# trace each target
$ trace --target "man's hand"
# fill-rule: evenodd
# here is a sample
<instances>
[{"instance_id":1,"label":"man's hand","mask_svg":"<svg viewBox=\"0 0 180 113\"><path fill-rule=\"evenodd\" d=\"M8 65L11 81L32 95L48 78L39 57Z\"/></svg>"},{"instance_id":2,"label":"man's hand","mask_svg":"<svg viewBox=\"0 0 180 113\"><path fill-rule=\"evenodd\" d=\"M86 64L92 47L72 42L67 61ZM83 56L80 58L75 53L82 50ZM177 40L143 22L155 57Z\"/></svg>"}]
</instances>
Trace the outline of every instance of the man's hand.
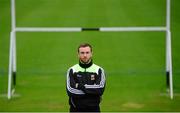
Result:
<instances>
[{"instance_id":1,"label":"man's hand","mask_svg":"<svg viewBox=\"0 0 180 113\"><path fill-rule=\"evenodd\" d=\"M81 83L76 83L76 86L75 87L80 90L84 91L85 90L85 86Z\"/></svg>"}]
</instances>

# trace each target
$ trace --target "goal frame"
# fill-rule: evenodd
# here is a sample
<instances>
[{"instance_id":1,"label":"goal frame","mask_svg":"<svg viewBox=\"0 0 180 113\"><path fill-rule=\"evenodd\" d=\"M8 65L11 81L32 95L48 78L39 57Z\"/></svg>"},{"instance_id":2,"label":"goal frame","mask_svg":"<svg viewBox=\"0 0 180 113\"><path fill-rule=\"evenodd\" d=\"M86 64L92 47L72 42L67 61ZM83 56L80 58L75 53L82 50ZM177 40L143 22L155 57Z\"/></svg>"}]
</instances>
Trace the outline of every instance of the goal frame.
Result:
<instances>
[{"instance_id":1,"label":"goal frame","mask_svg":"<svg viewBox=\"0 0 180 113\"><path fill-rule=\"evenodd\" d=\"M11 99L14 92L15 92L16 78L16 70L17 72L16 65L16 32L72 32L91 31L110 32L122 32L147 31L153 31L166 32L166 75L166 83L169 93L170 98L173 99L173 83L172 64L172 60L171 43L171 39L170 20L170 15L171 9L170 4L171 0L166 0L166 25L164 26L160 26L146 27L148 26L140 27L108 27L90 28L72 27L16 27L16 15L15 0L11 0L11 29L10 36L9 55L9 60L8 79L8 85L7 98L10 99Z\"/></svg>"}]
</instances>

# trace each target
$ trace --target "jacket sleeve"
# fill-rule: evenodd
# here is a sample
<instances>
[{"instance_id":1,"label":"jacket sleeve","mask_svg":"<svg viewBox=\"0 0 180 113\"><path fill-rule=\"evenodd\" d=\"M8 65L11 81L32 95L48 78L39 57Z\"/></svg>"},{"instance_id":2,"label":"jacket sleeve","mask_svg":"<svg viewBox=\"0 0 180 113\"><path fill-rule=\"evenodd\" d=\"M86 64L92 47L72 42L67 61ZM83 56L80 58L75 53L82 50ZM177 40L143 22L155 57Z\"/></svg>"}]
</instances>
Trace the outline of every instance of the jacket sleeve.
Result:
<instances>
[{"instance_id":1,"label":"jacket sleeve","mask_svg":"<svg viewBox=\"0 0 180 113\"><path fill-rule=\"evenodd\" d=\"M76 88L76 84L75 79L73 75L73 70L70 68L67 73L66 84L66 89L69 96L73 96L84 95L85 93L83 91Z\"/></svg>"},{"instance_id":2,"label":"jacket sleeve","mask_svg":"<svg viewBox=\"0 0 180 113\"><path fill-rule=\"evenodd\" d=\"M97 95L101 96L103 94L105 87L105 83L106 83L104 70L101 68L99 68L97 77L96 78L95 84L93 85L85 85L84 93L85 92L87 94L93 95Z\"/></svg>"}]
</instances>

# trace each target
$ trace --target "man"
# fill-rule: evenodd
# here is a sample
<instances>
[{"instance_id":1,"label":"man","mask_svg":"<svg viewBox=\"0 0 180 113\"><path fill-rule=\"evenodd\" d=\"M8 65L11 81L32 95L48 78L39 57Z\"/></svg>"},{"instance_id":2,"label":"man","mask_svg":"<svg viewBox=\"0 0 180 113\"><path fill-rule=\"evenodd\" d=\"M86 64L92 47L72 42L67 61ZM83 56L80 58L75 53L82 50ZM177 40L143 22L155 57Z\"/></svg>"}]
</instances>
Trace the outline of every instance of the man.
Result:
<instances>
[{"instance_id":1,"label":"man","mask_svg":"<svg viewBox=\"0 0 180 113\"><path fill-rule=\"evenodd\" d=\"M92 58L92 46L89 44L85 43L80 45L79 44L78 51L79 64L77 64L73 66L68 70L67 75L67 80L66 87L69 98L70 112L100 112L100 108L99 106L101 99L101 97L104 91L105 87L105 77L104 70L100 67L93 63Z\"/></svg>"}]
</instances>

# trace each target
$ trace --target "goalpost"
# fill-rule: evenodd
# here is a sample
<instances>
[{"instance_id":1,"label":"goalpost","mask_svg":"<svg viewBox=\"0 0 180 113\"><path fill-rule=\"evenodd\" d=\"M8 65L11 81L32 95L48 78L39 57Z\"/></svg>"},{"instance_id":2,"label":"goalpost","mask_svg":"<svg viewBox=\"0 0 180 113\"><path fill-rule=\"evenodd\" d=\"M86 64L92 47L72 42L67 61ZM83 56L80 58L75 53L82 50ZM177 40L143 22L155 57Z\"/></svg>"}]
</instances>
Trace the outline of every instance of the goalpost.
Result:
<instances>
[{"instance_id":1,"label":"goalpost","mask_svg":"<svg viewBox=\"0 0 180 113\"><path fill-rule=\"evenodd\" d=\"M88 28L70 27L49 27L51 28L45 27L16 27L16 23L15 4L15 0L11 0L11 28L10 37L9 56L9 61L8 80L8 88L7 95L8 99L11 99L12 96L15 91L16 79L16 32L72 32L91 31L110 32L124 32L143 31L153 31L166 32L166 84L169 91L170 98L173 99L173 84L172 65L172 60L171 43L171 39L170 20L170 0L166 0L166 26L162 26L144 27L108 27L92 28Z\"/></svg>"}]
</instances>

